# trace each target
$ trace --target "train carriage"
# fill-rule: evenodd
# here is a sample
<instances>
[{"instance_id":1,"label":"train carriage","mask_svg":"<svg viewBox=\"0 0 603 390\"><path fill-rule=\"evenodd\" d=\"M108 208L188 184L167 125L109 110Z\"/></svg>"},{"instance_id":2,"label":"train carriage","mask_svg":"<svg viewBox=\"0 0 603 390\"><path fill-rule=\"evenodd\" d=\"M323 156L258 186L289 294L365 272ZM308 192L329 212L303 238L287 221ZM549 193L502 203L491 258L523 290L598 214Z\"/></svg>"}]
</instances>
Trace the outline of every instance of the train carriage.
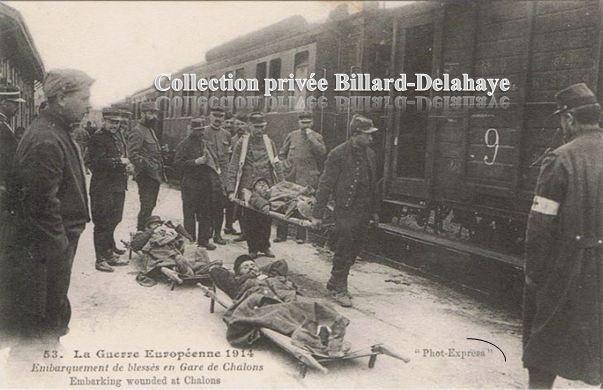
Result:
<instances>
[{"instance_id":1,"label":"train carriage","mask_svg":"<svg viewBox=\"0 0 603 390\"><path fill-rule=\"evenodd\" d=\"M334 86L334 73L369 74L374 78L395 77L400 74L424 73L434 78L441 77L508 78L511 84L510 91L497 93L416 91L396 92L337 92L331 88L324 92L281 92L270 98L261 98L262 92L228 93L169 92L162 106L164 141L172 148L184 137L190 117L207 113L207 107L194 102L211 102L211 98L257 97L255 106L246 109L264 109L268 123L267 133L280 145L289 131L295 129L297 112L312 109L316 129L322 133L329 149L346 140L349 135L348 123L355 111L368 115L382 131L377 135L374 146L380 162L379 175L383 177L384 229L450 239L469 251L489 248L506 254L494 257L518 266L527 215L543 152L560 144L557 119L548 115L555 109L554 92L573 83L585 82L600 96L601 19L601 1L590 0L571 2L416 2L393 9L376 8L374 4L359 12L350 15L343 6L336 8L323 24L308 24L302 17L293 17L210 50L204 62L182 70L173 76L194 72L199 77L218 77L231 73L236 78L276 78L290 75L324 77ZM137 96L138 100L157 100L158 92L152 87ZM326 105L307 105L309 98L325 98Z\"/></svg>"}]
</instances>

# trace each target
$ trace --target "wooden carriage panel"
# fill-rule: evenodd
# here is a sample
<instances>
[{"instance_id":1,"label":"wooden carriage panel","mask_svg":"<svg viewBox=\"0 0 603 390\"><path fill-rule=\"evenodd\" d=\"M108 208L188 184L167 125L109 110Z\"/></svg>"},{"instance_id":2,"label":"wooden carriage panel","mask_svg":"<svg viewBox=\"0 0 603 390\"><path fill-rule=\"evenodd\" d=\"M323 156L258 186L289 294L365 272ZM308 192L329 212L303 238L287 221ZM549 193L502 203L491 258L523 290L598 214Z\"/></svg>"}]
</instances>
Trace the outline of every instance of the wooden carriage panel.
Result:
<instances>
[{"instance_id":1,"label":"wooden carriage panel","mask_svg":"<svg viewBox=\"0 0 603 390\"><path fill-rule=\"evenodd\" d=\"M530 83L526 101L526 110L522 143L522 151L520 171L520 189L526 198L533 191L540 168L540 161L544 151L548 148L555 148L562 142L561 135L557 129L559 125L557 117L550 117L551 112L555 109L554 96L557 91L575 83L585 82L596 92L599 79L599 65L601 45L600 33L601 25L600 3L596 1L568 2L556 2L538 1L535 6L534 27L529 74Z\"/></svg>"}]
</instances>

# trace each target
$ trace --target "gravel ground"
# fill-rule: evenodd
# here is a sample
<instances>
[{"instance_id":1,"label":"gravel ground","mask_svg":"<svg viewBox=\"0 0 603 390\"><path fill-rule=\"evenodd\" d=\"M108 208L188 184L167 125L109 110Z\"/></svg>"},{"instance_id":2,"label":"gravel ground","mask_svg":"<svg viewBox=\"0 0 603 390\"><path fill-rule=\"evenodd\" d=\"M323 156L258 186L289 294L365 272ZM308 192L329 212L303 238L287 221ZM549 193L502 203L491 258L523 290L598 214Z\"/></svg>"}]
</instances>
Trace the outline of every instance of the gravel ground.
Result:
<instances>
[{"instance_id":1,"label":"gravel ground","mask_svg":"<svg viewBox=\"0 0 603 390\"><path fill-rule=\"evenodd\" d=\"M88 226L81 239L74 265L70 295L73 311L69 334L62 339L64 359L47 360L37 356L36 362L70 365L109 365L110 372L66 373L53 374L34 372L15 378L6 376L9 349L0 350L0 386L54 387L117 387L116 379L121 379L120 387L163 388L178 380L180 385L193 388L368 388L526 388L527 374L521 364L521 328L517 319L450 288L420 276L366 261L356 262L350 278L350 289L354 297L354 308L339 310L351 320L346 338L357 348L383 343L412 360L409 364L381 355L374 369L367 368L368 358L330 364L328 375L310 371L304 379L300 377L295 360L268 342L255 344L252 354L231 349L225 338L225 326L221 319L222 308L217 308L214 314L208 313L209 301L196 287L180 287L171 292L167 283L145 288L136 283L136 261L109 274L95 271L92 238L92 224ZM329 253L308 244L300 245L289 241L272 245L277 257L287 259L294 280L305 295L327 300L325 286L330 268ZM174 221L181 221L181 207L179 191L163 186L155 213ZM124 221L118 228L117 236L125 239L135 226L138 203L135 183L131 183L127 195ZM221 260L229 267L236 256L246 252L245 244L230 243L210 253L211 260ZM220 353L220 357L195 357L151 359L143 357L146 350L188 352ZM140 353L138 358L102 358L95 356L98 350ZM158 385L126 383L126 378L154 378L160 381ZM86 379L107 379L109 385L74 385ZM555 387L581 387L581 383L558 380ZM81 355L88 350L91 358L74 358L75 350ZM156 363L159 371L136 371L141 365L151 370ZM125 366L124 371L112 371L116 363ZM469 338L485 340L496 345L502 352L490 344Z\"/></svg>"}]
</instances>

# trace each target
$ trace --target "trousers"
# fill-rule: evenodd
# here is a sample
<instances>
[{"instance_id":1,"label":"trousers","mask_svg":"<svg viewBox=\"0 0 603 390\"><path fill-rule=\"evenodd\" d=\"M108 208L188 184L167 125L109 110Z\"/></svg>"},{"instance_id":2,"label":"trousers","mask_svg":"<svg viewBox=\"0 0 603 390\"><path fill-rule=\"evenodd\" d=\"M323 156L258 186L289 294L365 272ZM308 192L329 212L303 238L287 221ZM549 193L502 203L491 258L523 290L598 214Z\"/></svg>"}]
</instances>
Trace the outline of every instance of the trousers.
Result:
<instances>
[{"instance_id":1,"label":"trousers","mask_svg":"<svg viewBox=\"0 0 603 390\"><path fill-rule=\"evenodd\" d=\"M103 193L93 192L90 197L92 220L94 224L93 238L97 262L103 261L106 256L110 254L115 247L114 234L116 228L121 221L123 216L123 212L125 197L125 192L117 192Z\"/></svg>"},{"instance_id":2,"label":"trousers","mask_svg":"<svg viewBox=\"0 0 603 390\"><path fill-rule=\"evenodd\" d=\"M350 269L354 263L361 250L368 232L368 227L370 216L368 212L359 208L353 208L345 210L336 210L335 215L335 234L336 238L332 269L330 278L327 284L327 289L338 291L346 291L348 286L348 277Z\"/></svg>"},{"instance_id":3,"label":"trousers","mask_svg":"<svg viewBox=\"0 0 603 390\"><path fill-rule=\"evenodd\" d=\"M211 190L207 187L195 186L193 187L182 187L181 192L183 212L183 220L184 227L187 231L200 245L204 245L208 244L211 233L212 226L215 219L212 212L211 201Z\"/></svg>"},{"instance_id":4,"label":"trousers","mask_svg":"<svg viewBox=\"0 0 603 390\"><path fill-rule=\"evenodd\" d=\"M247 208L242 210L241 221L242 229L245 233L245 237L247 242L249 252L263 252L270 248L270 244L271 226L272 222L270 216Z\"/></svg>"},{"instance_id":5,"label":"trousers","mask_svg":"<svg viewBox=\"0 0 603 390\"><path fill-rule=\"evenodd\" d=\"M139 198L140 202L140 209L137 221L137 231L144 231L146 220L151 216L156 204L160 186L161 183L145 175L140 175L135 178L138 185Z\"/></svg>"},{"instance_id":6,"label":"trousers","mask_svg":"<svg viewBox=\"0 0 603 390\"><path fill-rule=\"evenodd\" d=\"M283 240L287 239L289 230L289 225L285 222L279 222L281 221L277 222L277 232L276 234L279 239L283 239ZM300 239L305 241L307 237L307 233L305 228L298 226L296 228L296 239Z\"/></svg>"}]
</instances>

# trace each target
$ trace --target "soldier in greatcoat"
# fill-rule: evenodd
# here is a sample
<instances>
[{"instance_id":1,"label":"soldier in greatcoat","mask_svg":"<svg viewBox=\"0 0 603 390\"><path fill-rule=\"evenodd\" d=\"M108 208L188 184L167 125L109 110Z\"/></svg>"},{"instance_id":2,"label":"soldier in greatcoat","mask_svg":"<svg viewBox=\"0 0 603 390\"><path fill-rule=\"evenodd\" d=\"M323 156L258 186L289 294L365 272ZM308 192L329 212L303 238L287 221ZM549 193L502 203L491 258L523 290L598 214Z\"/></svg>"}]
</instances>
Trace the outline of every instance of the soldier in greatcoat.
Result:
<instances>
[{"instance_id":1,"label":"soldier in greatcoat","mask_svg":"<svg viewBox=\"0 0 603 390\"><path fill-rule=\"evenodd\" d=\"M372 142L371 134L377 131L370 119L355 114L350 123L351 135L350 139L336 147L327 155L324 172L320 177L313 214L313 225L319 226L328 201L332 194L335 201L335 227L336 243L331 276L327 284L327 288L336 302L345 307L352 306L351 295L348 289L348 275L351 267L359 254L368 232L368 225L371 218L378 222L377 212L379 204L376 194L376 155L369 147Z\"/></svg>"},{"instance_id":2,"label":"soldier in greatcoat","mask_svg":"<svg viewBox=\"0 0 603 390\"><path fill-rule=\"evenodd\" d=\"M90 218L82 158L79 149L70 134L72 123L79 122L91 107L89 102L91 78L81 71L69 69L48 71L43 84L43 89L49 105L30 126L24 135L17 150L14 169L20 197L21 224L15 239L15 247L27 249L11 264L15 267L11 271L12 291L18 298L18 305L12 318L20 323L21 343L10 352L12 356L31 348L56 349L60 337L67 333L71 314L70 302L67 295L70 283L71 270L80 235Z\"/></svg>"},{"instance_id":3,"label":"soldier in greatcoat","mask_svg":"<svg viewBox=\"0 0 603 390\"><path fill-rule=\"evenodd\" d=\"M225 188L231 152L231 137L230 132L223 128L225 117L225 110L220 107L212 107L210 110L209 120L210 124L203 129L203 137L207 146L216 158L218 173L223 187ZM230 202L225 199L215 199L212 212L212 217L213 239L214 243L225 246L226 242L222 237L221 232L224 219L224 209L231 210Z\"/></svg>"},{"instance_id":4,"label":"soldier in greatcoat","mask_svg":"<svg viewBox=\"0 0 603 390\"><path fill-rule=\"evenodd\" d=\"M525 249L524 332L523 362L529 373L529 387L534 388L551 388L556 376L598 385L603 382L603 167L601 160L603 154L603 133L599 127L600 107L595 95L584 83L573 85L557 93L556 98L561 126L566 143L548 154L543 160L527 225Z\"/></svg>"},{"instance_id":5,"label":"soldier in greatcoat","mask_svg":"<svg viewBox=\"0 0 603 390\"><path fill-rule=\"evenodd\" d=\"M125 138L120 129L120 113L117 109L107 108L102 111L104 124L90 139L88 157L90 169L92 173L90 184L90 195L92 219L94 226L93 235L96 258L95 269L104 272L113 272L112 265L117 266L129 264L128 262L119 260L118 256L126 252L116 247L114 233L117 226L122 220L128 172L133 172L133 167L127 157L127 150Z\"/></svg>"},{"instance_id":6,"label":"soldier in greatcoat","mask_svg":"<svg viewBox=\"0 0 603 390\"><path fill-rule=\"evenodd\" d=\"M177 145L174 161L175 166L179 169L182 175L181 182L181 187L184 227L191 236L196 240L198 245L209 250L215 250L216 246L210 242L211 234L215 211L218 206L217 202L222 202L225 196L222 184L218 175L218 168L217 159L205 141L203 133L205 130L203 118L193 118L190 125L190 133Z\"/></svg>"},{"instance_id":7,"label":"soldier in greatcoat","mask_svg":"<svg viewBox=\"0 0 603 390\"><path fill-rule=\"evenodd\" d=\"M140 108L142 117L131 130L128 138L128 142L127 146L130 160L134 166L134 179L137 183L140 203L140 209L137 221L137 230L142 231L145 227L145 222L151 215L156 204L161 183L167 180L165 174L160 144L153 128L156 122L158 111L154 102L142 102Z\"/></svg>"},{"instance_id":8,"label":"soldier in greatcoat","mask_svg":"<svg viewBox=\"0 0 603 390\"><path fill-rule=\"evenodd\" d=\"M252 190L254 185L258 179L263 179L271 186L282 179L281 167L278 161L276 145L264 132L267 123L262 112L253 112L248 116L250 134L242 136L234 147L233 153L228 172L227 190L230 199L242 199L242 189ZM268 257L275 257L270 248L271 220L269 216L250 209L246 208L242 210L241 223L244 230L250 256L255 259L261 253Z\"/></svg>"},{"instance_id":9,"label":"soldier in greatcoat","mask_svg":"<svg viewBox=\"0 0 603 390\"><path fill-rule=\"evenodd\" d=\"M293 131L288 134L283 144L279 153L279 159L284 165L284 169L287 173L285 176L285 180L304 186L311 187L316 190L326 152L326 149L322 135L312 130L313 122L311 113L307 112L303 112L298 117L299 129ZM288 234L288 225L285 223L277 223L277 237L274 242L279 242L286 241ZM303 244L306 239L306 229L297 226L297 232L296 236L298 244Z\"/></svg>"}]
</instances>

